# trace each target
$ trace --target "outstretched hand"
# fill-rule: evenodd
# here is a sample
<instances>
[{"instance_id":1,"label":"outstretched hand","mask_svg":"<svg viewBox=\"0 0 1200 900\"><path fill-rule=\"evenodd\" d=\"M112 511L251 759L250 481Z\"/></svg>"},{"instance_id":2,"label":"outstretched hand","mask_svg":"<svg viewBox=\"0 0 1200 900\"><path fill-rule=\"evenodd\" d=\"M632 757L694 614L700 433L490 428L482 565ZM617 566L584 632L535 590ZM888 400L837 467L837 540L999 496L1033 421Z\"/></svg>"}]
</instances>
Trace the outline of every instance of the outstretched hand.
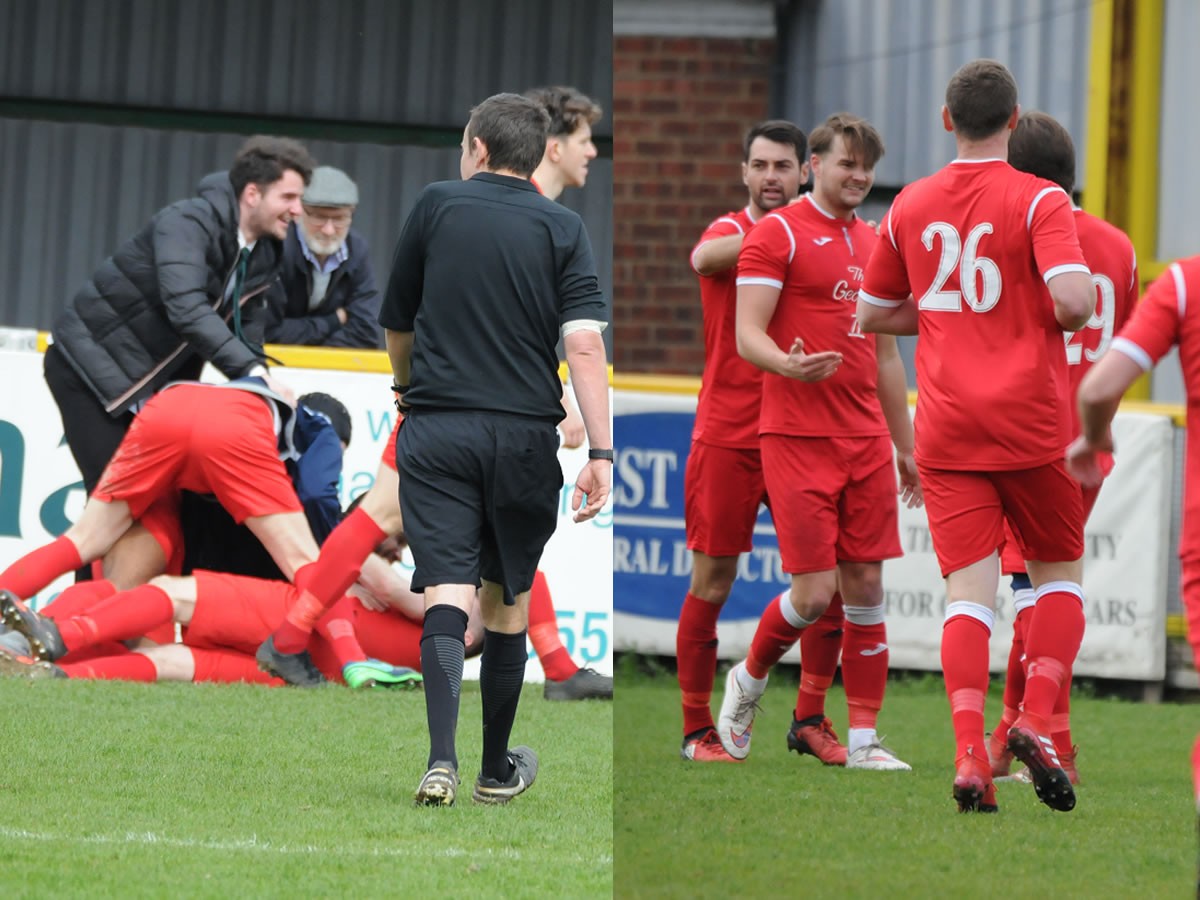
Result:
<instances>
[{"instance_id":1,"label":"outstretched hand","mask_svg":"<svg viewBox=\"0 0 1200 900\"><path fill-rule=\"evenodd\" d=\"M899 477L899 484L898 493L901 501L910 509L923 506L923 492L919 480L917 467L912 453L897 453L896 464Z\"/></svg>"},{"instance_id":2,"label":"outstretched hand","mask_svg":"<svg viewBox=\"0 0 1200 900\"><path fill-rule=\"evenodd\" d=\"M576 511L572 520L577 523L591 519L603 508L610 495L613 463L606 460L589 460L577 477L571 501L571 508Z\"/></svg>"},{"instance_id":3,"label":"outstretched hand","mask_svg":"<svg viewBox=\"0 0 1200 900\"><path fill-rule=\"evenodd\" d=\"M1065 465L1068 472L1086 488L1097 487L1102 483L1106 474L1101 454L1106 453L1112 447L1095 447L1081 434L1068 447L1065 456Z\"/></svg>"},{"instance_id":4,"label":"outstretched hand","mask_svg":"<svg viewBox=\"0 0 1200 900\"><path fill-rule=\"evenodd\" d=\"M842 354L835 351L827 351L815 353L805 353L803 340L797 336L794 340L780 374L805 382L816 382L824 380L832 376L840 366L843 360Z\"/></svg>"}]
</instances>

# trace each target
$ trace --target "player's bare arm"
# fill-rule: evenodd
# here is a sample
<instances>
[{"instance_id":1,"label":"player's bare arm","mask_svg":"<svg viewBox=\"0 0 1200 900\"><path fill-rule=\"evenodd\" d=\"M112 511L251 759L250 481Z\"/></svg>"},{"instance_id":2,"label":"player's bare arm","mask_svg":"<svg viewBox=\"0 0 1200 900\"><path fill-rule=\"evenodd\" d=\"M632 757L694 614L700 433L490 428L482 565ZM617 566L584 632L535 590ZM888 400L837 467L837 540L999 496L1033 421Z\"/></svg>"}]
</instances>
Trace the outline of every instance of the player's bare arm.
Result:
<instances>
[{"instance_id":1,"label":"player's bare arm","mask_svg":"<svg viewBox=\"0 0 1200 900\"><path fill-rule=\"evenodd\" d=\"M1103 475L1096 454L1113 450L1111 424L1123 395L1143 371L1136 361L1122 352L1109 350L1085 375L1076 393L1082 432L1067 449L1066 465L1071 475L1087 487L1098 486L1103 480Z\"/></svg>"},{"instance_id":2,"label":"player's bare arm","mask_svg":"<svg viewBox=\"0 0 1200 900\"><path fill-rule=\"evenodd\" d=\"M897 335L916 335L918 331L918 311L916 303L912 295L894 305L882 305L877 301L864 299L861 293L857 302L856 316L861 330L866 333Z\"/></svg>"},{"instance_id":3,"label":"player's bare arm","mask_svg":"<svg viewBox=\"0 0 1200 900\"><path fill-rule=\"evenodd\" d=\"M1056 319L1064 331L1078 331L1085 327L1094 312L1096 299L1096 291L1089 273L1071 271L1056 275L1049 279L1047 286L1053 299Z\"/></svg>"},{"instance_id":4,"label":"player's bare arm","mask_svg":"<svg viewBox=\"0 0 1200 900\"><path fill-rule=\"evenodd\" d=\"M913 455L914 449L914 436L907 398L907 377L895 337L890 335L880 335L876 340L877 368L877 394L896 452L896 462L899 481L898 494L909 509L923 506L923 496Z\"/></svg>"},{"instance_id":5,"label":"player's bare arm","mask_svg":"<svg viewBox=\"0 0 1200 900\"><path fill-rule=\"evenodd\" d=\"M563 345L576 398L584 423L590 449L613 449L613 444L608 395L608 381L606 353L599 330L580 329L564 334ZM576 511L572 519L578 523L592 518L604 507L611 489L613 462L603 459L589 459L577 478L570 508Z\"/></svg>"},{"instance_id":6,"label":"player's bare arm","mask_svg":"<svg viewBox=\"0 0 1200 900\"><path fill-rule=\"evenodd\" d=\"M734 267L745 236L739 233L709 240L697 247L692 256L692 265L697 274L707 277L726 271Z\"/></svg>"},{"instance_id":7,"label":"player's bare arm","mask_svg":"<svg viewBox=\"0 0 1200 900\"><path fill-rule=\"evenodd\" d=\"M767 327L773 317L781 290L771 285L748 284L737 286L736 334L739 355L757 367L771 373L808 382L824 380L836 372L842 361L842 354L833 351L806 352L802 338L796 337L786 352L767 334Z\"/></svg>"}]
</instances>

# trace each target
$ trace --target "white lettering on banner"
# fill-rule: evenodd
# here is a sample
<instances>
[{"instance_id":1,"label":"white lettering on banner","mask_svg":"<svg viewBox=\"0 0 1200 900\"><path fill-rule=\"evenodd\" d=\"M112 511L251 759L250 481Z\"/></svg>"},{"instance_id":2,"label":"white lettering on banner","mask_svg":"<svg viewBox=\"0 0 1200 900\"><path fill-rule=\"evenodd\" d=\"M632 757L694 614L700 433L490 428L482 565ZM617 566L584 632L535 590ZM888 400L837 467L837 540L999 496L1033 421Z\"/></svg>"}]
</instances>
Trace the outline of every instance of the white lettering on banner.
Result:
<instances>
[{"instance_id":1,"label":"white lettering on banner","mask_svg":"<svg viewBox=\"0 0 1200 900\"><path fill-rule=\"evenodd\" d=\"M668 575L671 571L671 567L667 560L663 550L663 541L658 539L631 539L617 535L614 539L613 558L613 573Z\"/></svg>"},{"instance_id":2,"label":"white lettering on banner","mask_svg":"<svg viewBox=\"0 0 1200 900\"><path fill-rule=\"evenodd\" d=\"M8 394L0 406L0 568L64 531L82 512L84 498L76 466L62 438L61 421L42 374L42 355L34 352L0 351L0 380L23 386ZM570 496L574 478L586 463L586 450L562 450L558 454L565 482L558 526L546 547L540 566L551 589L563 640L576 662L607 674L612 672L612 503L590 522L578 526L571 521ZM390 407L390 377L385 374L287 368L278 370L278 376L300 395L313 390L337 396L351 412L354 437L345 455L339 494L344 504L371 487L395 419ZM35 608L43 607L72 580L67 575L30 600ZM526 680L541 681L544 676L535 658L526 668ZM465 677L478 678L479 658L466 661ZM220 375L207 368L203 380L224 381Z\"/></svg>"},{"instance_id":3,"label":"white lettering on banner","mask_svg":"<svg viewBox=\"0 0 1200 900\"><path fill-rule=\"evenodd\" d=\"M630 508L641 506L647 497L647 477L649 480L648 507L652 509L668 509L667 492L668 473L678 470L677 452L668 450L628 447L618 449L616 456L616 475L613 493L615 506Z\"/></svg>"},{"instance_id":4,"label":"white lettering on banner","mask_svg":"<svg viewBox=\"0 0 1200 900\"><path fill-rule=\"evenodd\" d=\"M1114 441L1121 451L1089 520L1085 537L1084 606L1087 628L1075 669L1079 675L1157 681L1165 676L1168 553L1170 548L1169 493L1174 467L1174 427L1167 416L1121 412L1114 422ZM940 670L940 642L946 598L925 512L900 507L900 537L905 556L884 563L883 579L891 663L896 669ZM623 613L620 620L638 624L627 636L624 625L617 625L618 648L669 654L674 652L675 619L660 620ZM1001 578L996 599L996 617L990 644L990 665L997 673L1005 668L1012 633L1013 601L1008 578ZM695 397L618 391L615 402L622 413L685 412L684 400L694 414ZM744 581L787 581L774 548L757 547L739 559L738 576ZM747 653L757 620L723 618L718 626L721 658L736 659ZM674 565L666 568L666 546L659 549L660 568L651 575L683 574L688 553L676 543ZM640 560L623 528L654 527L648 515L645 522L618 522L616 539L625 541L628 566ZM637 436L618 421L620 439L637 442ZM976 255L967 261L967 269L987 268ZM679 415L678 427L690 433L692 419ZM654 556L644 547L640 563L649 568ZM755 529L756 538L771 531L764 525ZM975 303L990 296L988 285Z\"/></svg>"}]
</instances>

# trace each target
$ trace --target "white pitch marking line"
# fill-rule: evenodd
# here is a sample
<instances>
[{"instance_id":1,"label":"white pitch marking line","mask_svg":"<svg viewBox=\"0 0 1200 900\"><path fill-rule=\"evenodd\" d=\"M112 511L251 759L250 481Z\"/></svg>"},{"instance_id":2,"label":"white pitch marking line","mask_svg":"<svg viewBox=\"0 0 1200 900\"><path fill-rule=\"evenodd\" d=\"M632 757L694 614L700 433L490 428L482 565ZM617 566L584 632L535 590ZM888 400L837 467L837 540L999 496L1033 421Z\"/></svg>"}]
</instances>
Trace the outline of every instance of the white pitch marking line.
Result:
<instances>
[{"instance_id":1,"label":"white pitch marking line","mask_svg":"<svg viewBox=\"0 0 1200 900\"><path fill-rule=\"evenodd\" d=\"M187 838L175 838L151 832L126 832L122 834L76 836L0 827L0 838L22 840L92 844L137 844L225 851L251 851L284 854L317 854L335 856L403 857L418 856L422 857L437 856L452 858L479 856L518 861L525 858L520 851L510 849L482 848L475 850L458 847L444 847L439 849L395 847L371 847L299 845L293 846L260 841L256 834L246 839L230 841L202 840ZM612 865L612 856L607 854L592 858L575 855L565 858L570 861L587 865Z\"/></svg>"}]
</instances>

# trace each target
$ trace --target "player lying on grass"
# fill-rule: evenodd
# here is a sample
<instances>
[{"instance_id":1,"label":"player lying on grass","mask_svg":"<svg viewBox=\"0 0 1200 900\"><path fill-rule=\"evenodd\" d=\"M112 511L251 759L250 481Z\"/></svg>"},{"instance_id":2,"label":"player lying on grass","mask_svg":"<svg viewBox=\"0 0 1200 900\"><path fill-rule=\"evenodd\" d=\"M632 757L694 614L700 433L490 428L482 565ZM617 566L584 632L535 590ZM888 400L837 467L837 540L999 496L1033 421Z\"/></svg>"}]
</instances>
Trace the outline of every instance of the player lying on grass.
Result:
<instances>
[{"instance_id":1,"label":"player lying on grass","mask_svg":"<svg viewBox=\"0 0 1200 900\"><path fill-rule=\"evenodd\" d=\"M0 592L0 615L14 630L0 637L0 674L40 677L106 678L147 681L245 682L278 685L286 683L259 670L253 653L295 601L299 592L291 583L204 571L185 577L161 576L138 588L81 604L66 594L40 614L21 607L8 592ZM358 583L318 623L308 648L323 678L355 688L419 683L421 623L412 617L421 600L380 556L371 556ZM182 643L153 644L131 651L122 644L170 623L182 626ZM482 629L475 609L467 631L467 653L474 656L482 648Z\"/></svg>"},{"instance_id":2,"label":"player lying on grass","mask_svg":"<svg viewBox=\"0 0 1200 900\"><path fill-rule=\"evenodd\" d=\"M146 402L106 468L79 520L57 539L19 558L0 575L0 587L24 601L59 577L99 558L138 520L156 539L167 561L181 558L181 532L177 514L179 490L213 494L239 524L244 522L265 547L285 577L292 580L299 569L318 557L318 547L283 460L294 455L297 414L293 393L267 378L253 377L218 385L183 383L169 386Z\"/></svg>"},{"instance_id":3,"label":"player lying on grass","mask_svg":"<svg viewBox=\"0 0 1200 900\"><path fill-rule=\"evenodd\" d=\"M396 467L396 438L403 418L399 416L381 456L374 483L322 545L321 553L305 582L305 596L290 609L274 632L266 637L257 657L266 670L294 684L302 685L314 680L312 663L304 651L316 621L339 600L358 575L354 563L369 556L372 548L403 528L399 497L399 478ZM546 673L544 696L549 700L612 699L613 679L590 668L578 668L561 642L548 584L542 572L537 573L531 592L529 637ZM419 622L424 616L423 604L416 616Z\"/></svg>"}]
</instances>

